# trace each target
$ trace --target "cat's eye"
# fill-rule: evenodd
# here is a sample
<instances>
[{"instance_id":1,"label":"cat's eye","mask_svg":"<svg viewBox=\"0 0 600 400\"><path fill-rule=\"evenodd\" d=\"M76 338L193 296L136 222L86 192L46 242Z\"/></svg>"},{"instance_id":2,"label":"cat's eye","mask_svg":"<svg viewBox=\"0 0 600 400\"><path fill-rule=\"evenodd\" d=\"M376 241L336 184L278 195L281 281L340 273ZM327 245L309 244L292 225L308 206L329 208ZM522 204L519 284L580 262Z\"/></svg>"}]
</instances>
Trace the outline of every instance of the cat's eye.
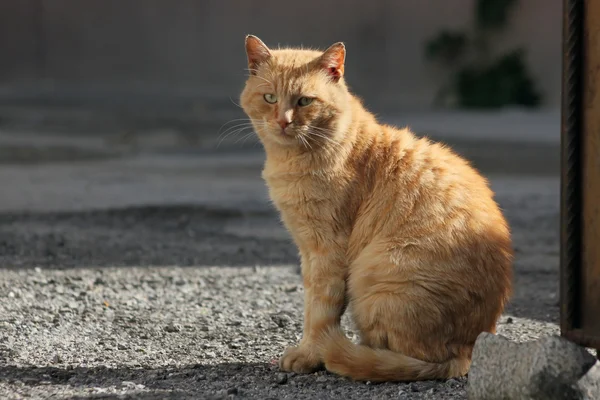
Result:
<instances>
[{"instance_id":1,"label":"cat's eye","mask_svg":"<svg viewBox=\"0 0 600 400\"><path fill-rule=\"evenodd\" d=\"M301 97L298 101L298 105L302 107L310 105L313 101L314 100L313 98L305 97Z\"/></svg>"},{"instance_id":2,"label":"cat's eye","mask_svg":"<svg viewBox=\"0 0 600 400\"><path fill-rule=\"evenodd\" d=\"M275 104L277 101L277 97L276 95L267 93L263 96L266 102L270 104Z\"/></svg>"}]
</instances>

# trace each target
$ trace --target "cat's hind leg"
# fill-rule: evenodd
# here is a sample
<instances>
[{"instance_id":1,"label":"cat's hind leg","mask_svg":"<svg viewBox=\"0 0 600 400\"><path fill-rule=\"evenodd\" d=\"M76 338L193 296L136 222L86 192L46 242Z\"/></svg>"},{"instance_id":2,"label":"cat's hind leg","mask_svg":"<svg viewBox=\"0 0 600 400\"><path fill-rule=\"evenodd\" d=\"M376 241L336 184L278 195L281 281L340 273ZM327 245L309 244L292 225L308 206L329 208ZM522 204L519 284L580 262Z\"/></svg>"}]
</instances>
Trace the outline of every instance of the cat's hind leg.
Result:
<instances>
[{"instance_id":1,"label":"cat's hind leg","mask_svg":"<svg viewBox=\"0 0 600 400\"><path fill-rule=\"evenodd\" d=\"M464 330L464 324L468 324L469 310L461 317L462 299L455 304L444 292L442 288L429 287L427 278L420 282L419 266L396 266L384 252L370 252L368 247L351 266L347 282L347 287L353 319L361 334L361 345L353 345L339 329L330 331L321 350L326 368L331 371L354 379L379 381L398 380L442 379L464 375L469 370L471 351L476 335L471 335L470 329Z\"/></svg>"}]
</instances>

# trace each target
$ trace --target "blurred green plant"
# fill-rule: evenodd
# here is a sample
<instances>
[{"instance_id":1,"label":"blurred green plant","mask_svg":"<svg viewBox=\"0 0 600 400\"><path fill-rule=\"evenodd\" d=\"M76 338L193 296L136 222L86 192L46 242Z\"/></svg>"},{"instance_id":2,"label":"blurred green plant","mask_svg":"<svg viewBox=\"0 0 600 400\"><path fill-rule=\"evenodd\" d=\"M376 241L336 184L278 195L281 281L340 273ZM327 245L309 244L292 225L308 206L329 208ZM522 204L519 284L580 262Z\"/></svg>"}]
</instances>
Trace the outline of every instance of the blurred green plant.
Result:
<instances>
[{"instance_id":1,"label":"blurred green plant","mask_svg":"<svg viewBox=\"0 0 600 400\"><path fill-rule=\"evenodd\" d=\"M491 56L490 44L507 26L511 10L516 4L518 0L476 0L474 11L474 25L469 32L443 30L427 42L424 50L426 59L441 65L449 74L448 82L440 88L435 100L436 104L448 103L448 98L452 98L457 106L467 108L496 108L508 105L518 105L528 107L538 107L542 99L525 61L526 51L522 48L514 49L495 57Z\"/></svg>"}]
</instances>

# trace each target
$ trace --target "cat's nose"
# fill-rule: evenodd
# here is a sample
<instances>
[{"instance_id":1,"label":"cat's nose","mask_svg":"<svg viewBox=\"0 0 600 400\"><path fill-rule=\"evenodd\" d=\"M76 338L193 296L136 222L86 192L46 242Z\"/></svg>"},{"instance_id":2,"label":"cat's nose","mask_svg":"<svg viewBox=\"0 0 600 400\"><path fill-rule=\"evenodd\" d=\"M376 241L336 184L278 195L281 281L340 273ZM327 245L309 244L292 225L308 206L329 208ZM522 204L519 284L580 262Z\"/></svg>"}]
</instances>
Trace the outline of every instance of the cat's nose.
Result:
<instances>
[{"instance_id":1,"label":"cat's nose","mask_svg":"<svg viewBox=\"0 0 600 400\"><path fill-rule=\"evenodd\" d=\"M291 123L292 122L287 119L278 119L277 122L282 129L284 129L291 124Z\"/></svg>"}]
</instances>

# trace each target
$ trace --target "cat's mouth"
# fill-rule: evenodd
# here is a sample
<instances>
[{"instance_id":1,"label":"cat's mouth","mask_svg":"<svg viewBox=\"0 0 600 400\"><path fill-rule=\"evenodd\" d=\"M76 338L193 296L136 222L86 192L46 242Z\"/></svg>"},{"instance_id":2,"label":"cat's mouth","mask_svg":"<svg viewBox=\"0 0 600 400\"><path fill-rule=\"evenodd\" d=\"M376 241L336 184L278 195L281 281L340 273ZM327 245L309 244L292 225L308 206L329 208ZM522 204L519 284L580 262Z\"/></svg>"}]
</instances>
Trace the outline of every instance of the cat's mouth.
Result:
<instances>
[{"instance_id":1,"label":"cat's mouth","mask_svg":"<svg viewBox=\"0 0 600 400\"><path fill-rule=\"evenodd\" d=\"M287 129L289 128L283 128L279 130L279 134L282 136L286 137L287 136L292 136L292 135Z\"/></svg>"},{"instance_id":2,"label":"cat's mouth","mask_svg":"<svg viewBox=\"0 0 600 400\"><path fill-rule=\"evenodd\" d=\"M270 125L263 130L265 136L265 140L269 136L269 140L278 144L282 146L292 146L300 144L304 142L303 137L304 137L303 130L301 126L295 126L292 124L284 128L277 126Z\"/></svg>"},{"instance_id":3,"label":"cat's mouth","mask_svg":"<svg viewBox=\"0 0 600 400\"><path fill-rule=\"evenodd\" d=\"M295 140L298 133L297 131L290 126L289 126L285 128L281 128L273 129L272 131L272 135L277 137L276 138L280 140L285 140L283 141L288 142L292 140Z\"/></svg>"},{"instance_id":4,"label":"cat's mouth","mask_svg":"<svg viewBox=\"0 0 600 400\"><path fill-rule=\"evenodd\" d=\"M288 144L297 142L297 135L293 132L288 131L284 130L280 130L277 135L277 139L285 144Z\"/></svg>"}]
</instances>

